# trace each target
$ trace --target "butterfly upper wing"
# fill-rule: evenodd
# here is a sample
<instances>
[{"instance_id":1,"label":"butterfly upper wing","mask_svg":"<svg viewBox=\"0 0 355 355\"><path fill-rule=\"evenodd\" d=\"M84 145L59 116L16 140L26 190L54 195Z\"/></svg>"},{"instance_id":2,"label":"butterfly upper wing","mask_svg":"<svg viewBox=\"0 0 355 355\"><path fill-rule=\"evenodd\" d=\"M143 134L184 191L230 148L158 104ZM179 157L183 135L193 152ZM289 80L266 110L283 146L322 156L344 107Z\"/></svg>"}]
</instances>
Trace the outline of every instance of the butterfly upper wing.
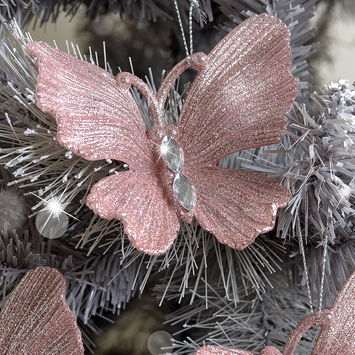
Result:
<instances>
[{"instance_id":1,"label":"butterfly upper wing","mask_svg":"<svg viewBox=\"0 0 355 355\"><path fill-rule=\"evenodd\" d=\"M114 159L123 161L129 164L129 172L123 172L103 179L94 185L87 199L87 205L103 218L123 220L125 231L133 245L143 252L150 254L160 254L166 251L171 245L179 228L178 218L163 193L156 176L156 162L147 138L145 124L133 97L128 88L118 87L114 77L109 73L95 65L80 60L40 42L33 42L28 45L29 52L38 60L39 75L36 90L36 104L44 112L54 117L57 123L57 138L60 144L87 160Z\"/></svg>"},{"instance_id":2,"label":"butterfly upper wing","mask_svg":"<svg viewBox=\"0 0 355 355\"><path fill-rule=\"evenodd\" d=\"M351 355L355 354L355 271L339 292L329 313L329 323L323 326L315 347L312 353L314 355L331 355L336 354L347 355Z\"/></svg>"},{"instance_id":3,"label":"butterfly upper wing","mask_svg":"<svg viewBox=\"0 0 355 355\"><path fill-rule=\"evenodd\" d=\"M257 174L218 168L217 163L229 153L279 142L285 132L287 121L285 113L290 110L296 94L297 88L296 82L291 73L291 52L288 28L279 20L267 15L259 15L244 22L222 39L207 57L205 66L197 75L191 87L181 114L178 140L185 152L184 172L197 190L197 205L194 212L197 220L204 228L211 232L223 243L237 249L242 249L254 241L256 236L273 228L277 208L285 206L290 199L290 194L277 182Z\"/></svg>"},{"instance_id":4,"label":"butterfly upper wing","mask_svg":"<svg viewBox=\"0 0 355 355\"><path fill-rule=\"evenodd\" d=\"M188 153L188 164L198 166L216 164L224 157L234 152L272 144L279 142L284 135L287 123L285 115L291 108L297 92L297 86L296 81L291 72L292 63L289 30L280 20L264 14L253 17L243 22L223 38L208 55L205 66L197 75L191 86L180 117L179 126L179 141Z\"/></svg>"},{"instance_id":5,"label":"butterfly upper wing","mask_svg":"<svg viewBox=\"0 0 355 355\"><path fill-rule=\"evenodd\" d=\"M28 272L11 294L0 314L0 353L10 355L28 354L29 355L54 355L71 354L75 355L84 354L84 350L80 332L77 326L75 317L69 309L65 299L65 281L58 271L54 269L46 267L39 267L34 270Z\"/></svg>"},{"instance_id":6,"label":"butterfly upper wing","mask_svg":"<svg viewBox=\"0 0 355 355\"><path fill-rule=\"evenodd\" d=\"M146 161L150 160L150 151L147 141L145 124L133 97L128 88L118 88L114 76L94 64L85 62L42 42L32 42L28 44L29 53L38 60L38 82L36 88L36 105L44 112L54 117L57 123L57 138L59 143L76 154L88 160L114 159L123 161L129 164L131 168L144 169Z\"/></svg>"}]
</instances>

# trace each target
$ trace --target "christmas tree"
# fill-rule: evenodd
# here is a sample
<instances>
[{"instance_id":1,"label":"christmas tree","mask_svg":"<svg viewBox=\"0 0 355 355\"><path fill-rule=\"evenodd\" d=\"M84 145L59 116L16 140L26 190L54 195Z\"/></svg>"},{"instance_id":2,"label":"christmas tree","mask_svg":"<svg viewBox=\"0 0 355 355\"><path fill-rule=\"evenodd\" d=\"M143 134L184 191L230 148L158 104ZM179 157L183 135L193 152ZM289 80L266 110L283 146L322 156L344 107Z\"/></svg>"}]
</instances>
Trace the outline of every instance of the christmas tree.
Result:
<instances>
[{"instance_id":1,"label":"christmas tree","mask_svg":"<svg viewBox=\"0 0 355 355\"><path fill-rule=\"evenodd\" d=\"M322 85L310 62L319 63L327 52L327 19L336 8L350 16L355 11L352 1L281 0L85 1L24 0L17 3L5 0L0 8L1 25L0 62L0 310L0 320L4 330L0 337L0 354L61 354L95 353L100 354L246 354L280 354L285 345L284 354L322 354L328 341L327 354L354 353L354 295L355 209L354 203L355 149L355 89L350 79ZM71 18L82 17L80 32L85 35L85 45L80 47L75 42L42 44L32 40L30 24L40 28L64 15ZM314 328L305 333L295 353L286 341L304 318L314 316ZM336 321L337 337L331 338L335 328L324 320L330 313ZM47 336L37 343L33 334L43 328ZM60 321L59 327L46 320L50 313ZM324 12L316 21L312 19L316 10ZM54 337L69 347L57 343L51 347Z\"/></svg>"}]
</instances>

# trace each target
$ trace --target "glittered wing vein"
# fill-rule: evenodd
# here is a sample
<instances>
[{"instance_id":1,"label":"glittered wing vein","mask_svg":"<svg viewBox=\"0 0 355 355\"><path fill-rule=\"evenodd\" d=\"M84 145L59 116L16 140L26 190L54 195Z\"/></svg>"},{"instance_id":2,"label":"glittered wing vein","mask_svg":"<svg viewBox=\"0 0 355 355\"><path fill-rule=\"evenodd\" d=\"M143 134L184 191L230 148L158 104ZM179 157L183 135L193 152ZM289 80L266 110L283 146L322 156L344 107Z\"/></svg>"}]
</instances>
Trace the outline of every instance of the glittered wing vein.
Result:
<instances>
[{"instance_id":1,"label":"glittered wing vein","mask_svg":"<svg viewBox=\"0 0 355 355\"><path fill-rule=\"evenodd\" d=\"M280 141L285 132L287 121L284 114L290 110L296 94L297 88L296 82L291 73L291 52L289 40L289 32L286 26L279 20L266 15L260 15L247 20L229 33L225 38L221 40L208 56L205 68L200 71L193 82L182 111L179 124L181 133L179 139L188 156L187 164L200 166L214 164L226 156L237 151L272 144Z\"/></svg>"},{"instance_id":2,"label":"glittered wing vein","mask_svg":"<svg viewBox=\"0 0 355 355\"><path fill-rule=\"evenodd\" d=\"M150 152L145 134L146 128L138 108L131 94L128 89L118 88L112 75L94 64L82 61L41 42L33 42L28 44L29 51L38 61L39 76L36 91L36 104L44 112L54 117L57 123L57 140L66 148L88 160L114 159L124 161L129 164L131 168L138 167L144 169L144 162L148 160Z\"/></svg>"}]
</instances>

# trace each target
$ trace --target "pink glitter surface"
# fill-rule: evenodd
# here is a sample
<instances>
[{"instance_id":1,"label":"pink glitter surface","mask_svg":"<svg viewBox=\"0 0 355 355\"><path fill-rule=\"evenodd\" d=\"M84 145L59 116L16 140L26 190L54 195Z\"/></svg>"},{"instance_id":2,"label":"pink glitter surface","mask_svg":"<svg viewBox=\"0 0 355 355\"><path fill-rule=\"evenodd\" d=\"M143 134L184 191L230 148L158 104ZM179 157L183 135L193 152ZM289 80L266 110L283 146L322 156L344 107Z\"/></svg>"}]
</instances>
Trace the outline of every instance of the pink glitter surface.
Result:
<instances>
[{"instance_id":1,"label":"pink glitter surface","mask_svg":"<svg viewBox=\"0 0 355 355\"><path fill-rule=\"evenodd\" d=\"M82 343L81 334L77 326L75 317L69 309L65 297L66 286L65 281L59 272L54 269L47 267L39 267L34 270L28 272L10 295L4 307L0 313L0 354L13 355L19 355L23 354L30 355L59 355L68 354L77 355L84 354L84 349Z\"/></svg>"},{"instance_id":2,"label":"pink glitter surface","mask_svg":"<svg viewBox=\"0 0 355 355\"><path fill-rule=\"evenodd\" d=\"M297 91L296 81L291 72L290 34L286 26L279 20L265 14L249 19L228 34L209 54L197 53L186 58L175 66L166 77L156 95L143 81L129 73L120 73L115 77L93 64L84 62L43 43L29 43L29 52L38 60L39 75L36 91L36 103L42 111L54 117L58 125L57 140L66 148L88 160L113 159L124 161L129 165L129 173L120 173L96 183L88 197L87 205L102 218L122 220L127 235L132 244L144 253L155 255L165 253L173 243L179 229L179 218L189 223L194 218L207 230L214 234L219 241L236 249L243 249L253 242L257 235L267 232L274 227L277 208L285 206L291 197L286 189L277 182L253 173L234 171L217 167L219 160L234 152L279 142L285 133L287 121L285 114L290 110ZM172 174L165 165L159 162L159 148L161 136L172 136L183 149L185 158L182 172L195 187L197 194L197 202L194 209L187 211L178 204L172 193ZM177 126L164 126L164 104L168 93L174 82L189 67L199 71L190 89ZM129 90L132 85L148 100L154 127L147 132L138 108Z\"/></svg>"}]
</instances>

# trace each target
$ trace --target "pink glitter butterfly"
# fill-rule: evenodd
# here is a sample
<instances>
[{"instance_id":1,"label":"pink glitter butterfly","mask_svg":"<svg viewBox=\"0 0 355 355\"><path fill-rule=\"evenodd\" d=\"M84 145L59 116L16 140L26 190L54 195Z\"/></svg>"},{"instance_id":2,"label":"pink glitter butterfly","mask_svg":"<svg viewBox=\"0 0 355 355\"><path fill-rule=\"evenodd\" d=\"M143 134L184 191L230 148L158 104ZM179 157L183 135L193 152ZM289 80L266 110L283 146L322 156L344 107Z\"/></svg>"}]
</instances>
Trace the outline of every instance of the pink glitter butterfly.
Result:
<instances>
[{"instance_id":1,"label":"pink glitter butterfly","mask_svg":"<svg viewBox=\"0 0 355 355\"><path fill-rule=\"evenodd\" d=\"M77 326L75 317L69 309L65 297L65 292L66 286L65 281L59 272L54 269L47 267L39 267L34 270L28 272L10 295L4 307L0 313L0 354L13 355L18 355L22 354L31 355L59 355L68 354L79 355L84 354L84 348L82 342L81 334Z\"/></svg>"},{"instance_id":2,"label":"pink glitter butterfly","mask_svg":"<svg viewBox=\"0 0 355 355\"><path fill-rule=\"evenodd\" d=\"M120 73L115 77L91 63L83 62L44 43L31 43L27 46L31 54L38 59L39 74L36 95L37 107L54 117L58 125L57 138L61 145L88 160L114 159L127 162L129 170L105 178L94 185L87 199L87 205L102 218L122 220L130 242L142 252L153 255L163 254L170 248L180 227L179 219L189 223L195 218L204 229L213 233L220 242L236 249L243 249L253 242L258 235L271 230L274 226L277 208L285 206L290 198L289 192L276 181L255 173L222 168L217 166L221 159L234 152L276 143L283 137L287 121L284 113L290 110L297 91L296 81L291 72L291 56L289 31L281 21L264 14L247 20L223 38L209 54L196 53L179 62L166 77L156 95L142 80L129 73ZM188 68L194 68L198 73L189 91L177 126L169 126L164 123L164 106L168 94L178 76ZM130 89L135 86L148 101L154 126L148 132Z\"/></svg>"},{"instance_id":3,"label":"pink glitter butterfly","mask_svg":"<svg viewBox=\"0 0 355 355\"><path fill-rule=\"evenodd\" d=\"M261 355L291 355L295 354L296 348L304 333L314 326L320 321L321 331L311 355L355 355L355 271L339 292L330 310L324 310L320 313L313 313L300 322L291 334L282 352L272 346L267 346L262 350ZM212 346L207 346L197 350L196 355L254 355L248 352Z\"/></svg>"}]
</instances>

